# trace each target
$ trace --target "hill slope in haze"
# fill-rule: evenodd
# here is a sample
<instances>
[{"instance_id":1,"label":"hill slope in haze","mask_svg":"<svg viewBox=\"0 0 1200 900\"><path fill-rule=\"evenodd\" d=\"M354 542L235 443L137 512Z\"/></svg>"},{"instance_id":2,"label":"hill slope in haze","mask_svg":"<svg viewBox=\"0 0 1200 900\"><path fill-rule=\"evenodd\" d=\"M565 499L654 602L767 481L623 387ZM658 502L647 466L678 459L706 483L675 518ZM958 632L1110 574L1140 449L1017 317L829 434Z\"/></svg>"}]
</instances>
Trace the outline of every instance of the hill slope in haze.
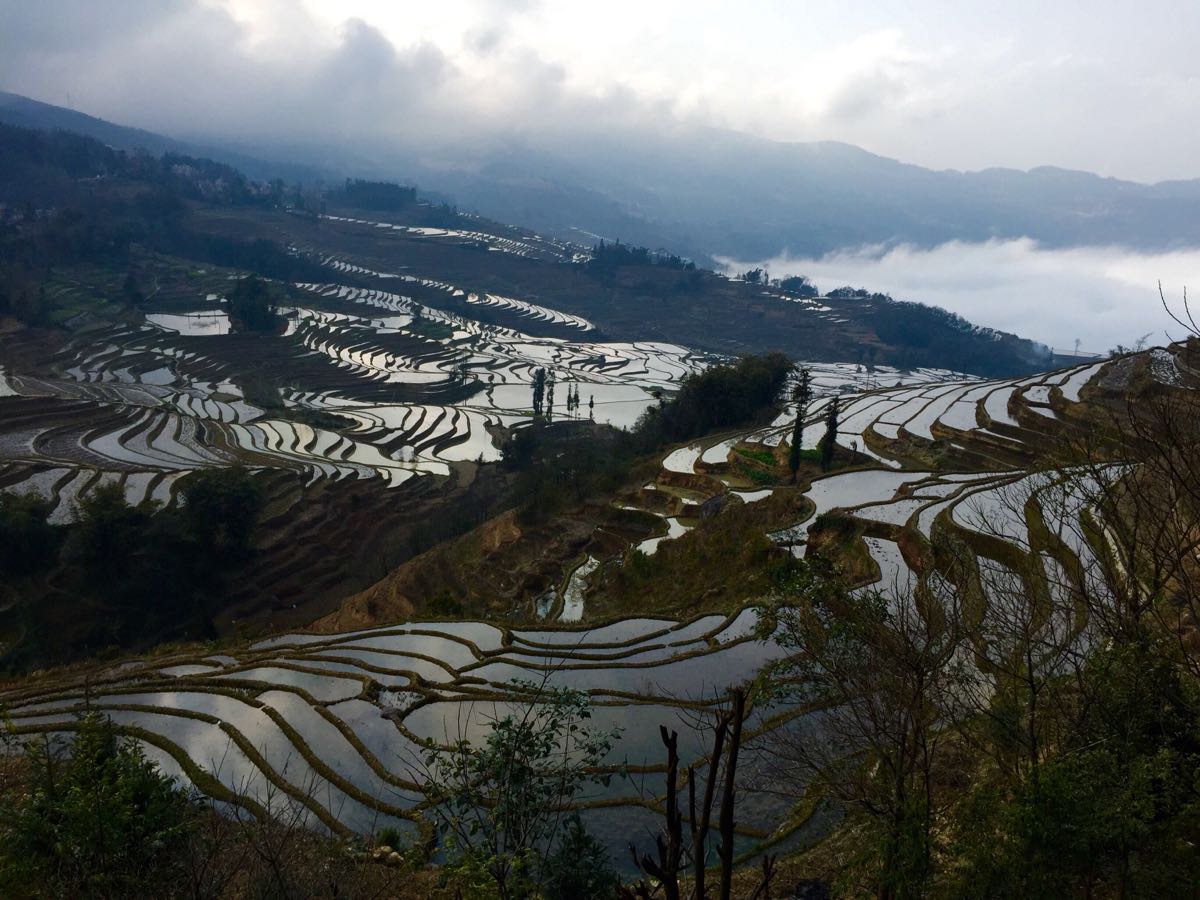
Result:
<instances>
[{"instance_id":1,"label":"hill slope in haze","mask_svg":"<svg viewBox=\"0 0 1200 900\"><path fill-rule=\"evenodd\" d=\"M337 174L415 180L428 189L491 217L559 236L598 235L671 250L705 262L716 256L762 260L786 251L794 255L819 255L845 247L907 243L927 247L953 240L967 241L1027 237L1052 247L1116 244L1149 251L1200 244L1200 181L1177 181L1148 185L1052 167L1029 170L935 171L883 157L837 142L781 143L720 129L665 129L655 134L613 132L483 138L441 145L383 142L360 136L340 145L275 141L249 146L207 136L187 144L14 95L0 93L0 120L28 127L72 129L127 150L136 147L209 156L256 176L311 181Z\"/></svg>"},{"instance_id":2,"label":"hill slope in haze","mask_svg":"<svg viewBox=\"0 0 1200 900\"><path fill-rule=\"evenodd\" d=\"M1200 243L1200 192L1195 181L1146 185L1051 167L1030 170L992 169L977 172L935 171L878 156L854 146L832 142L783 144L725 131L663 133L651 143L620 135L537 145L531 141L494 144L484 149L443 148L435 166L421 166L432 154L406 156L404 169L429 187L450 193L490 214L549 231L576 224L605 234L607 229L637 230L648 244L658 235L663 244L697 256L720 255L741 259L765 259L786 251L794 255L819 255L850 246L908 243L926 248L952 240L969 241L1029 237L1051 247L1118 244L1148 250Z\"/></svg>"}]
</instances>

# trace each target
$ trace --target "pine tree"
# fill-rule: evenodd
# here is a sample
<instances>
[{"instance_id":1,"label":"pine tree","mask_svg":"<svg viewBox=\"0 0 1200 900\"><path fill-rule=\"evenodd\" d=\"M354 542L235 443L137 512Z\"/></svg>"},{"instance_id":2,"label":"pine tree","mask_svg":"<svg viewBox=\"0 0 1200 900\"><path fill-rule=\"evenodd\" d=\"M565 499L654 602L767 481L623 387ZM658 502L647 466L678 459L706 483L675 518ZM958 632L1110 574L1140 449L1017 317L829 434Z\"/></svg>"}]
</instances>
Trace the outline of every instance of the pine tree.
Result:
<instances>
[{"instance_id":1,"label":"pine tree","mask_svg":"<svg viewBox=\"0 0 1200 900\"><path fill-rule=\"evenodd\" d=\"M545 394L546 384L546 372L544 368L539 368L534 371L534 376L532 384L533 398L533 415L536 417L541 416L543 409L543 402Z\"/></svg>"},{"instance_id":2,"label":"pine tree","mask_svg":"<svg viewBox=\"0 0 1200 900\"><path fill-rule=\"evenodd\" d=\"M801 458L804 429L812 397L811 374L809 369L805 367L800 370L798 383L794 389L793 396L796 403L796 419L794 424L789 455L789 461L793 484L796 480Z\"/></svg>"},{"instance_id":3,"label":"pine tree","mask_svg":"<svg viewBox=\"0 0 1200 900\"><path fill-rule=\"evenodd\" d=\"M821 442L821 466L823 471L828 471L833 463L838 427L839 403L838 398L834 397L830 404L829 411L826 422L826 431Z\"/></svg>"},{"instance_id":4,"label":"pine tree","mask_svg":"<svg viewBox=\"0 0 1200 900\"><path fill-rule=\"evenodd\" d=\"M122 291L126 305L131 307L137 305L143 298L134 272L131 270L127 274L123 284Z\"/></svg>"}]
</instances>

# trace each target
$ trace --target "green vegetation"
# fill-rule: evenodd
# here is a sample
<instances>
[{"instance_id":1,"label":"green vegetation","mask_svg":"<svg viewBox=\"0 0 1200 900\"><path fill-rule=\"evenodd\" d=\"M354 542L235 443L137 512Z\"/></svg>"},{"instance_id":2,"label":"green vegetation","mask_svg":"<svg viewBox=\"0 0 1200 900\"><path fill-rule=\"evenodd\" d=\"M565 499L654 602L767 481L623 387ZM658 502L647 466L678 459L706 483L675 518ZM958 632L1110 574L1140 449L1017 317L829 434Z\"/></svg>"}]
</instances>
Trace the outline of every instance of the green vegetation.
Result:
<instances>
[{"instance_id":1,"label":"green vegetation","mask_svg":"<svg viewBox=\"0 0 1200 900\"><path fill-rule=\"evenodd\" d=\"M1001 365L1015 353L1028 355L1032 361L1035 348L1020 348L1011 335L974 325L955 313L918 303L894 300L886 295L871 295L871 299L881 301L871 317L871 324L882 342L898 348L887 362L905 369L921 365L929 349L936 347L945 368L967 371L991 371L994 366Z\"/></svg>"},{"instance_id":2,"label":"green vegetation","mask_svg":"<svg viewBox=\"0 0 1200 900\"><path fill-rule=\"evenodd\" d=\"M652 251L645 247L630 246L619 241L607 243L603 240L592 248L591 257L584 266L588 274L601 280L611 280L619 269L626 267L648 267L653 266L680 271L693 271L697 268L694 263L672 254Z\"/></svg>"},{"instance_id":3,"label":"green vegetation","mask_svg":"<svg viewBox=\"0 0 1200 900\"><path fill-rule=\"evenodd\" d=\"M829 405L829 411L826 418L826 429L819 445L821 470L827 472L831 468L836 450L839 421L839 399L835 396Z\"/></svg>"},{"instance_id":4,"label":"green vegetation","mask_svg":"<svg viewBox=\"0 0 1200 900\"><path fill-rule=\"evenodd\" d=\"M71 743L47 736L32 737L23 756L10 755L0 773L0 893L15 900L39 900L64 897L109 900L120 898L322 898L352 900L382 897L425 898L439 895L431 880L421 871L422 855L408 852L401 867L381 865L358 841L314 834L297 811L276 804L277 818L257 818L235 807L218 810L213 802L182 788L145 757L141 749L107 719L90 713L79 720ZM381 843L394 849L403 842L394 834L380 835Z\"/></svg>"},{"instance_id":5,"label":"green vegetation","mask_svg":"<svg viewBox=\"0 0 1200 900\"><path fill-rule=\"evenodd\" d=\"M272 332L278 325L279 319L269 286L254 274L238 279L233 290L228 294L227 301L231 321L237 329L252 332Z\"/></svg>"},{"instance_id":6,"label":"green vegetation","mask_svg":"<svg viewBox=\"0 0 1200 900\"><path fill-rule=\"evenodd\" d=\"M57 557L61 532L47 521L52 508L49 503L36 495L17 495L0 492L0 575L15 579L45 571Z\"/></svg>"},{"instance_id":7,"label":"green vegetation","mask_svg":"<svg viewBox=\"0 0 1200 900\"><path fill-rule=\"evenodd\" d=\"M126 501L120 485L111 483L94 488L79 504L80 517L78 527L74 529L74 545L90 575L115 588L117 583L128 578L136 563L138 550L146 543L146 533L155 508L148 503L133 507Z\"/></svg>"},{"instance_id":8,"label":"green vegetation","mask_svg":"<svg viewBox=\"0 0 1200 900\"><path fill-rule=\"evenodd\" d=\"M819 289L806 276L791 276L779 280L777 286L783 290L798 296L808 298L819 296Z\"/></svg>"},{"instance_id":9,"label":"green vegetation","mask_svg":"<svg viewBox=\"0 0 1200 900\"><path fill-rule=\"evenodd\" d=\"M806 367L800 369L798 380L793 392L793 398L796 404L796 415L790 440L789 465L793 483L797 479L800 463L804 457L803 444L803 438L813 394L810 370Z\"/></svg>"},{"instance_id":10,"label":"green vegetation","mask_svg":"<svg viewBox=\"0 0 1200 900\"><path fill-rule=\"evenodd\" d=\"M743 504L698 522L694 530L659 546L651 556L634 549L628 552L620 565L606 566L588 597L589 608L606 615L633 614L646 611L646 598L654 597L654 609L689 614L702 609L728 610L738 608L749 597L761 596L770 590L778 568L786 563L786 556L765 537L765 530L801 517L801 510L788 507L777 512L764 502L755 504Z\"/></svg>"},{"instance_id":11,"label":"green vegetation","mask_svg":"<svg viewBox=\"0 0 1200 900\"><path fill-rule=\"evenodd\" d=\"M618 733L592 728L590 702L586 693L531 684L520 685L530 694L526 703L494 721L480 746L461 740L449 748L429 748L423 760L443 843L451 858L448 876L464 885L469 896L511 898L535 897L539 884L549 884L552 897L613 897L616 886L611 867L577 820L564 823L562 811L589 785L607 784L611 776L596 769L611 749Z\"/></svg>"},{"instance_id":12,"label":"green vegetation","mask_svg":"<svg viewBox=\"0 0 1200 900\"><path fill-rule=\"evenodd\" d=\"M1181 885L1198 883L1200 868L1193 843L1200 818L1200 693L1194 680L1182 675L1176 649L1150 633L1131 642L1096 649L1083 663L1080 686L1052 685L1044 698L1062 710L1044 723L1056 731L1052 746L1025 762L1020 759L1022 747L1006 730L1022 725L1022 710L999 702L987 713L995 725L991 754L997 766L977 781L963 802L950 850L962 860L962 868L948 884L961 897L1063 897L1108 887L1118 896L1174 896Z\"/></svg>"},{"instance_id":13,"label":"green vegetation","mask_svg":"<svg viewBox=\"0 0 1200 900\"><path fill-rule=\"evenodd\" d=\"M189 536L207 555L215 559L226 557L236 558L244 556L250 551L252 536L262 511L263 501L261 490L243 467L234 467L199 470L187 476L181 483L182 513Z\"/></svg>"},{"instance_id":14,"label":"green vegetation","mask_svg":"<svg viewBox=\"0 0 1200 900\"><path fill-rule=\"evenodd\" d=\"M60 661L113 646L140 647L175 637L209 637L212 633L211 617L237 568L251 561L253 540L263 507L262 494L249 471L236 467L196 471L180 481L181 504L165 511L148 502L132 507L116 482L95 487L80 501L78 522L60 528L47 523L48 506L40 499L0 493L0 534L10 539L4 542L3 571L27 578L21 585L19 610L24 638L1 657L8 671Z\"/></svg>"},{"instance_id":15,"label":"green vegetation","mask_svg":"<svg viewBox=\"0 0 1200 900\"><path fill-rule=\"evenodd\" d=\"M763 486L772 486L779 483L779 478L771 472L763 471L762 469L739 463L736 468L737 473L744 478L756 485Z\"/></svg>"},{"instance_id":16,"label":"green vegetation","mask_svg":"<svg viewBox=\"0 0 1200 900\"><path fill-rule=\"evenodd\" d=\"M610 502L644 485L664 447L767 418L791 367L784 355L767 353L693 375L627 432L585 421L552 421L554 378L542 369L533 378L535 421L510 437L501 467L454 466L454 500L397 489L403 500L378 501L352 484L322 485L310 510L336 495L335 511L303 533L310 556L330 555L324 528L344 515L355 542L373 519L415 518L408 536L369 559L377 571L516 508L422 570L441 573L402 584L397 607L449 617L479 610L479 587L447 589L499 546L527 542L500 571L507 594L487 601L498 620L556 576L562 560L597 553L587 614L738 609L750 597L767 597L762 610L790 655L753 687L752 702L797 727L761 736L778 763L771 788L803 809L819 793L847 815L839 839L854 846L833 872L843 893L884 897L1158 896L1196 883L1200 804L1200 692L1197 681L1196 410L1184 405L1129 427L1121 454L1073 460L1090 476L1106 473L1116 457L1133 471L1097 490L1081 476L1090 562L1078 559L1064 598L1048 590L1044 563L1064 541L1043 526L1028 554L998 540L966 539L945 514L942 534L922 535L832 511L811 523L807 562L796 562L765 535L802 519L797 490L782 490L751 508L728 496L697 510L714 478L701 472L664 475L653 500L696 528L647 555L612 549L648 526ZM281 184L266 191L199 159L126 156L85 141L0 132L0 161L54 181L54 205L6 216L0 228L0 312L31 326L5 352L59 351L52 328L88 333L88 316L135 324L170 254L246 269L227 300L240 331L269 333L279 326L269 278L324 280L322 264L254 234L312 234L332 224L283 211ZM0 494L0 573L4 581L5 665L13 670L214 632L215 606L244 581L280 609L268 578L284 566L256 555L259 521L287 519L299 478L230 468L198 471L175 482L179 503L171 509L125 502L126 484L88 485L74 526L54 527L39 499ZM441 819L447 888L481 896L607 897L617 890L612 868L597 843L564 809L604 776L597 768L614 735L592 729L586 695L543 688L495 721L481 743L427 748L434 813ZM0 882L16 894L186 893L182 859L211 847L196 835L245 823L202 815L105 722L79 722L73 754L36 744L24 761L30 790L3 794ZM485 279L463 245L450 242L412 251L421 261L451 259L475 280L531 279L553 297L579 292L605 314L653 296L659 321L682 320L700 293L728 300L726 321L758 320L761 336L789 319L764 290L726 283L678 258L602 243L587 264L529 267L515 256ZM945 350L996 370L1014 366L1014 342L950 316L916 310L857 288L833 292L847 305L868 368L879 354L914 363ZM274 832L239 830L233 843L263 865L230 877L252 897L350 893L338 879L357 848L313 837L301 818ZM849 591L873 563L862 535L893 537L923 581L900 597ZM355 181L329 199L435 217L454 212L413 206L415 189ZM682 817L675 769L670 767L665 805L673 841L654 863L665 896L679 896ZM818 450L802 450L805 415L798 419L786 464L795 482L804 463L833 468L840 406L833 400ZM730 468L753 483L776 484L786 475L781 452L741 445ZM280 386L293 386L258 357L242 388L249 401L281 411ZM195 297L204 283L228 287L228 270L201 279L191 270L177 297ZM378 838L414 865L424 856L393 831ZM447 338L451 326L425 320L410 329L418 336ZM305 413L311 424L345 425L335 413ZM996 590L993 562L1014 574L1007 590ZM732 774L725 867L732 869ZM411 349L410 334L389 337L398 356ZM242 337L226 343L261 348L272 342ZM753 269L745 281L762 286L767 273ZM779 287L806 296L804 279ZM802 387L795 398L803 411L812 398ZM385 384L361 385L374 398ZM190 353L172 361L199 367Z\"/></svg>"},{"instance_id":17,"label":"green vegetation","mask_svg":"<svg viewBox=\"0 0 1200 900\"><path fill-rule=\"evenodd\" d=\"M233 168L206 160L170 154L158 158L115 151L97 141L63 132L37 132L0 124L0 188L9 202L28 193L30 201L54 206L39 211L30 203L21 219L0 219L0 315L11 315L28 324L41 326L62 319L54 314L59 305L49 291L53 269L83 263L99 264L127 273L135 244L165 253L254 272L261 276L291 280L321 280L327 271L319 264L262 237L246 240L205 231L193 214L193 204L201 202L231 208L264 207L275 203L270 192L253 184ZM139 285L126 277L121 292L127 305L141 295Z\"/></svg>"},{"instance_id":18,"label":"green vegetation","mask_svg":"<svg viewBox=\"0 0 1200 900\"><path fill-rule=\"evenodd\" d=\"M730 365L715 365L684 379L675 395L668 401L647 411L637 425L636 432L644 442L653 442L653 447L688 440L715 430L744 424L775 403L793 365L782 353L769 353L759 356L747 356Z\"/></svg>"},{"instance_id":19,"label":"green vegetation","mask_svg":"<svg viewBox=\"0 0 1200 900\"><path fill-rule=\"evenodd\" d=\"M365 210L392 211L404 210L415 205L417 201L416 187L404 187L393 183L347 178L341 193L341 198L349 206Z\"/></svg>"},{"instance_id":20,"label":"green vegetation","mask_svg":"<svg viewBox=\"0 0 1200 900\"><path fill-rule=\"evenodd\" d=\"M775 456L772 452L765 450L755 450L742 446L738 446L733 449L735 453L748 459L753 460L769 467L773 467L778 464Z\"/></svg>"},{"instance_id":21,"label":"green vegetation","mask_svg":"<svg viewBox=\"0 0 1200 900\"><path fill-rule=\"evenodd\" d=\"M933 540L929 574L912 590L849 592L852 571L831 565L854 520L827 516L811 525L808 557L785 569L763 610L765 626L790 652L763 683L782 709L821 707L821 729L784 731L772 738L781 765L773 772L778 788L800 798L815 782L844 804L850 818L830 846L844 839L853 846L828 873L846 895L869 892L881 897L1171 897L1200 877L1194 842L1200 817L1200 682L1191 625L1179 626L1197 605L1195 565L1179 556L1180 541L1194 541L1194 519L1173 507L1194 508L1194 468L1179 465L1182 436L1196 421L1183 418L1176 401L1137 412L1147 441L1136 446L1138 465L1107 481L1078 463L1059 472L1110 524L1092 577L1072 579L1062 595L1047 591L1041 555L978 539L972 547L944 532ZM1135 585L1124 574L1134 567L1142 574Z\"/></svg>"},{"instance_id":22,"label":"green vegetation","mask_svg":"<svg viewBox=\"0 0 1200 900\"><path fill-rule=\"evenodd\" d=\"M567 818L557 849L544 863L541 891L544 900L609 900L617 895L619 879L613 868L606 848L586 831L578 815L574 814Z\"/></svg>"},{"instance_id":23,"label":"green vegetation","mask_svg":"<svg viewBox=\"0 0 1200 900\"><path fill-rule=\"evenodd\" d=\"M0 801L0 889L7 897L102 897L168 895L174 891L190 812L188 799L147 760L136 745L121 741L110 722L89 715L80 722L69 754L48 738L31 741L25 754L30 778L26 793L8 794Z\"/></svg>"}]
</instances>

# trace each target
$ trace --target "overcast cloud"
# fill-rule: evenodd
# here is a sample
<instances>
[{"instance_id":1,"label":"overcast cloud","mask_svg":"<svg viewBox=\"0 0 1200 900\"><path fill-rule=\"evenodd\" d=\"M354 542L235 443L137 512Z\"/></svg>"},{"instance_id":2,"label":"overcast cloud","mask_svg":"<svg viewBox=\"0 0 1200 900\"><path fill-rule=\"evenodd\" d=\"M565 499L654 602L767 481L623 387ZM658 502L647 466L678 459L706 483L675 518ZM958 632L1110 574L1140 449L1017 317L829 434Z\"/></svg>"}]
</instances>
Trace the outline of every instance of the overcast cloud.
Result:
<instances>
[{"instance_id":1,"label":"overcast cloud","mask_svg":"<svg viewBox=\"0 0 1200 900\"><path fill-rule=\"evenodd\" d=\"M1190 42L1200 31L1200 4L1154 0L1135 2L869 2L760 0L720 3L709 0L592 3L483 0L408 2L393 0L0 0L0 87L126 123L181 134L263 137L463 137L483 134L695 123L728 127L782 140L841 139L902 160L935 167L971 168L1055 164L1141 180L1195 177L1200 148L1200 60Z\"/></svg>"}]
</instances>

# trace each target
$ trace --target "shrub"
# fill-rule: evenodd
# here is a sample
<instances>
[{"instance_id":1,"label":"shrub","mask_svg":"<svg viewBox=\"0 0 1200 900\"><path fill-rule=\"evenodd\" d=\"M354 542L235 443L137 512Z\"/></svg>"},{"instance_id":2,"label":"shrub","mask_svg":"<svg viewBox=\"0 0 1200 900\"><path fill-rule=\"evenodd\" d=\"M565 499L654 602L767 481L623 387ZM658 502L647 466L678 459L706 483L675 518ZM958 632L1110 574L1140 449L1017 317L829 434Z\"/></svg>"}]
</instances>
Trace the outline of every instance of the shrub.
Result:
<instances>
[{"instance_id":1,"label":"shrub","mask_svg":"<svg viewBox=\"0 0 1200 900\"><path fill-rule=\"evenodd\" d=\"M619 879L612 867L607 851L602 844L586 831L578 815L573 815L567 822L557 849L546 861L542 887L545 900L607 900L616 896Z\"/></svg>"},{"instance_id":2,"label":"shrub","mask_svg":"<svg viewBox=\"0 0 1200 900\"><path fill-rule=\"evenodd\" d=\"M514 686L527 692L527 699L495 721L480 747L464 739L445 750L430 746L425 753L423 776L449 857L448 871L469 894L507 898L530 896L546 869L548 855L560 833L562 808L569 805L588 784L608 783L609 776L596 771L614 744L618 732L592 727L590 702L587 693L515 681ZM568 834L566 839L581 842L582 838Z\"/></svg>"},{"instance_id":3,"label":"shrub","mask_svg":"<svg viewBox=\"0 0 1200 900\"><path fill-rule=\"evenodd\" d=\"M31 743L26 754L32 783L27 794L6 798L0 808L0 887L7 896L63 896L86 897L149 896L165 894L172 879L172 856L187 838L189 799L131 742L122 742L110 721L92 714L80 722L69 757L63 746L46 738Z\"/></svg>"}]
</instances>

